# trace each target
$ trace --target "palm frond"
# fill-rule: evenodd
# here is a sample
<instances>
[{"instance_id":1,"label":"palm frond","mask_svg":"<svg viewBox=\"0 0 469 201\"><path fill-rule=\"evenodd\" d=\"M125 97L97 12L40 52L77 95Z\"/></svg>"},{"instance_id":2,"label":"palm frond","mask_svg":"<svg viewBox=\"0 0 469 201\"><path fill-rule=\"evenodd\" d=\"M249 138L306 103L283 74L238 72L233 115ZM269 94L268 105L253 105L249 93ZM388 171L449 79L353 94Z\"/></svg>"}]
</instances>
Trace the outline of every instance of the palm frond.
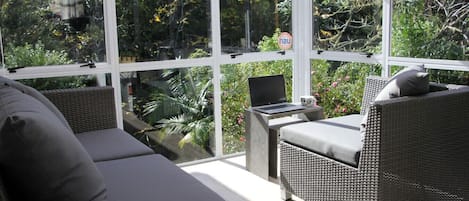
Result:
<instances>
[{"instance_id":1,"label":"palm frond","mask_svg":"<svg viewBox=\"0 0 469 201\"><path fill-rule=\"evenodd\" d=\"M185 135L178 144L181 149L186 143L190 143L198 145L202 147L207 148L209 141L214 129L214 125L213 114L210 113L211 109L211 102L208 98L213 82L209 79L200 80L198 74L185 69L167 70L162 74L163 78L168 84L167 93L158 93L151 96L152 101L148 102L144 107L144 116L149 115L154 113L160 111L162 107L169 106L174 111L173 116L156 121L154 126L167 135L180 134Z\"/></svg>"},{"instance_id":2,"label":"palm frond","mask_svg":"<svg viewBox=\"0 0 469 201\"><path fill-rule=\"evenodd\" d=\"M165 133L169 135L174 134L185 134L191 131L191 129L188 125L190 122L190 118L184 114L183 114L176 116L172 117L169 119L163 119L157 122L160 124L155 127L161 128L163 129Z\"/></svg>"}]
</instances>

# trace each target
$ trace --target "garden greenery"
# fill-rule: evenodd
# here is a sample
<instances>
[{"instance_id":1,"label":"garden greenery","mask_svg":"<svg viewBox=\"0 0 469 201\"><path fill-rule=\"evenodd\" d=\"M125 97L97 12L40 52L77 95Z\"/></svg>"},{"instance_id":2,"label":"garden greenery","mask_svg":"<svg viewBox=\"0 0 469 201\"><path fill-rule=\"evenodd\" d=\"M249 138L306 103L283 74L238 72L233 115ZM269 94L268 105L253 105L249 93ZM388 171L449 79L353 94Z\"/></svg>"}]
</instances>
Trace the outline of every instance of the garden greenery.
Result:
<instances>
[{"instance_id":1,"label":"garden greenery","mask_svg":"<svg viewBox=\"0 0 469 201\"><path fill-rule=\"evenodd\" d=\"M5 53L6 67L39 66L91 61L105 61L103 17L94 17L84 32L73 32L49 10L47 1L7 0L0 4L0 23L4 40L8 42ZM210 5L201 1L126 1L116 0L118 16L119 53L123 56L132 56L140 61L164 59L209 57L212 53L209 44L207 11ZM173 135L183 135L178 144L181 149L189 143L200 147L211 154L211 142L214 132L213 95L213 73L210 67L190 67L192 68L148 71L152 76L138 78L141 85L135 97L133 110L138 118L152 126L158 135L155 139ZM401 57L461 60L469 60L469 16L467 0L437 1L411 0L393 0L391 55ZM381 53L382 17L382 0L314 0L313 19L314 49L325 50ZM245 136L244 110L250 106L247 79L254 76L283 74L286 81L286 91L290 102L292 91L292 60L279 60L222 65L221 70L221 85L223 148L224 153L244 152ZM381 65L337 61L311 60L311 92L318 100L318 104L323 107L326 117L334 117L359 112L366 75L380 75ZM255 51L278 51L277 40L280 32L288 30L291 17L291 0L279 0L276 6L283 21L274 26L268 23L272 18L256 17L252 34L255 39L263 38L256 46ZM233 6L221 10L222 38L223 45L241 46L239 36L244 34L243 15L239 14L245 3L240 1ZM21 80L25 83L38 89L65 88L93 85L94 77L77 76L64 78ZM431 81L469 85L469 72L430 70ZM272 5L267 1L256 1L254 14L262 16L273 15L267 5ZM100 2L85 0L88 9L99 16L103 16ZM271 35L262 36L256 29L270 31ZM395 72L403 66L396 66L391 70Z\"/></svg>"}]
</instances>

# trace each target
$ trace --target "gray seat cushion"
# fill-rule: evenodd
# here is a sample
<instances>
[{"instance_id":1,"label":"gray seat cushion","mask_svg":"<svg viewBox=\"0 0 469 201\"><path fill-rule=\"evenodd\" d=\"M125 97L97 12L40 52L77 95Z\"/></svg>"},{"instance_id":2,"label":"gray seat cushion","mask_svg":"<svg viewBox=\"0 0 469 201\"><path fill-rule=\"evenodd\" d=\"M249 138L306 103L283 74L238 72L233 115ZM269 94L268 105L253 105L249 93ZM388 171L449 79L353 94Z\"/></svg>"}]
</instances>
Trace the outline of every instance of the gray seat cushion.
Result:
<instances>
[{"instance_id":1,"label":"gray seat cushion","mask_svg":"<svg viewBox=\"0 0 469 201\"><path fill-rule=\"evenodd\" d=\"M4 85L0 87L0 161L1 173L10 200L34 200L41 201L76 200L97 201L106 199L106 189L103 178L96 166L74 135L46 106L34 98L14 88Z\"/></svg>"},{"instance_id":2,"label":"gray seat cushion","mask_svg":"<svg viewBox=\"0 0 469 201\"><path fill-rule=\"evenodd\" d=\"M81 143L94 161L101 161L117 159L134 156L145 155L150 154L154 154L154 151L140 142L129 134L121 129L114 128L112 129L107 129L87 132L76 134L76 136Z\"/></svg>"},{"instance_id":3,"label":"gray seat cushion","mask_svg":"<svg viewBox=\"0 0 469 201\"><path fill-rule=\"evenodd\" d=\"M363 117L362 115L354 114L345 116L309 122L295 124L283 127L280 130L280 139L287 142L304 148L329 157L349 164L354 166L358 166L359 157L363 144L361 141L360 128L360 122Z\"/></svg>"},{"instance_id":4,"label":"gray seat cushion","mask_svg":"<svg viewBox=\"0 0 469 201\"><path fill-rule=\"evenodd\" d=\"M223 201L221 197L190 175L159 154L148 155L109 161L98 162L97 166L104 176L105 183L108 188L108 201L128 201L132 200L141 201L169 200L174 201Z\"/></svg>"}]
</instances>

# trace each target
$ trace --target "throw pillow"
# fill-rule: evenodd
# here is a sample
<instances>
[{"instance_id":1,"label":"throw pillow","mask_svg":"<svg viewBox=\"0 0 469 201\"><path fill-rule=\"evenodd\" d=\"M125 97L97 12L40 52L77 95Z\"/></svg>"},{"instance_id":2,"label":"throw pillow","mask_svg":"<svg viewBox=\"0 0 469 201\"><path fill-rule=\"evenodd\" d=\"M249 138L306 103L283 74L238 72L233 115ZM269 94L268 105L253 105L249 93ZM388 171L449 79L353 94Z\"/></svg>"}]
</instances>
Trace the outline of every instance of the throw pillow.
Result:
<instances>
[{"instance_id":1,"label":"throw pillow","mask_svg":"<svg viewBox=\"0 0 469 201\"><path fill-rule=\"evenodd\" d=\"M389 79L385 86L376 97L374 101L378 101L387 100L392 98L406 96L419 95L424 94L429 92L429 74L424 70L423 66L412 66L404 69L399 72ZM361 125L361 136L363 141L365 133L366 127L366 122L368 118L368 112L366 112L362 120Z\"/></svg>"},{"instance_id":2,"label":"throw pillow","mask_svg":"<svg viewBox=\"0 0 469 201\"><path fill-rule=\"evenodd\" d=\"M423 94L428 93L429 89L429 73L425 72L423 67L417 66L413 66L404 69L399 72L389 79L386 85L380 92L375 99L375 101L383 100L387 100L392 98L413 95L419 95Z\"/></svg>"},{"instance_id":3,"label":"throw pillow","mask_svg":"<svg viewBox=\"0 0 469 201\"><path fill-rule=\"evenodd\" d=\"M63 115L53 103L51 102L43 95L35 89L16 81L8 79L4 77L0 76L0 85L6 85L14 88L26 94L31 96L46 106L50 111L54 113L65 126L71 131L72 131L72 129Z\"/></svg>"},{"instance_id":4,"label":"throw pillow","mask_svg":"<svg viewBox=\"0 0 469 201\"><path fill-rule=\"evenodd\" d=\"M103 178L92 160L71 131L58 119L56 115L39 101L9 86L0 85L0 168L6 190L11 200L27 200L50 201L64 200L71 201L97 201L106 199L106 190Z\"/></svg>"}]
</instances>

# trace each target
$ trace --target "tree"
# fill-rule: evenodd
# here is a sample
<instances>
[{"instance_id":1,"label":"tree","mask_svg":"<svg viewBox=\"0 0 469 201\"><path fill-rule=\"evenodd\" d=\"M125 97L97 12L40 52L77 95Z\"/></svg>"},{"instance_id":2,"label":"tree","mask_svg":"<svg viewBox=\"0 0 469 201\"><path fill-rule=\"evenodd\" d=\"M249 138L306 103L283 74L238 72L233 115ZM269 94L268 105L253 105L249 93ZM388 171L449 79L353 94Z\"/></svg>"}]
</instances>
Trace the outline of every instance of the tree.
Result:
<instances>
[{"instance_id":1,"label":"tree","mask_svg":"<svg viewBox=\"0 0 469 201\"><path fill-rule=\"evenodd\" d=\"M19 0L8 0L3 3L0 12L0 25L2 29L2 34L5 45L9 43L10 47L22 46L25 44L34 44L38 41L41 41L46 49L52 49L56 48L61 50L65 49L63 41L59 40L61 38L54 35L56 28L65 25L48 9L49 1Z\"/></svg>"},{"instance_id":2,"label":"tree","mask_svg":"<svg viewBox=\"0 0 469 201\"><path fill-rule=\"evenodd\" d=\"M465 60L469 60L469 26L466 25L469 23L469 5L466 0L425 1L421 0L419 1L399 0L395 2L393 18L392 54L397 56L438 59Z\"/></svg>"},{"instance_id":3,"label":"tree","mask_svg":"<svg viewBox=\"0 0 469 201\"><path fill-rule=\"evenodd\" d=\"M469 60L469 4L464 0L426 1L420 0L416 1L404 0L395 1L393 18L392 47L392 55L396 56L437 59L464 60ZM444 83L469 84L469 73L465 72L438 70L429 70L430 74L430 80Z\"/></svg>"},{"instance_id":4,"label":"tree","mask_svg":"<svg viewBox=\"0 0 469 201\"><path fill-rule=\"evenodd\" d=\"M13 50L10 48L21 47L31 43L33 45L39 42L43 44L44 49L54 51L65 51L70 59L76 62L100 61L104 61L105 57L104 30L104 23L102 2L88 0L84 1L85 13L89 18L90 23L81 31L71 31L71 28L66 21L62 20L60 16L53 12L51 8L51 1L19 0L6 0L3 4L0 11L0 25L4 42L7 47L4 54L8 54Z\"/></svg>"},{"instance_id":5,"label":"tree","mask_svg":"<svg viewBox=\"0 0 469 201\"><path fill-rule=\"evenodd\" d=\"M119 50L121 56L137 56L140 61L173 59L177 57L187 58L194 49L199 48L209 51L208 47L209 39L209 3L205 0L181 1L169 1L165 0L153 1L148 1L138 0L128 1L116 0L119 41Z\"/></svg>"},{"instance_id":6,"label":"tree","mask_svg":"<svg viewBox=\"0 0 469 201\"><path fill-rule=\"evenodd\" d=\"M381 20L382 12L380 0L355 0L345 1L323 0L315 1L313 10L314 22L314 44L317 49L347 51L370 52L372 53L380 51L381 37Z\"/></svg>"},{"instance_id":7,"label":"tree","mask_svg":"<svg viewBox=\"0 0 469 201\"><path fill-rule=\"evenodd\" d=\"M283 31L291 31L291 0L278 0L274 1L268 0L244 0L240 1L224 0L220 1L221 13L221 36L222 46L225 46L224 51L228 52L245 51L259 51L258 46L258 42L262 40L263 37L274 33L277 28ZM248 48L248 46L242 43L242 39L248 41L245 43L251 42L251 49L240 49L243 48ZM249 18L245 17L249 11ZM248 37L247 33L249 33L250 38L246 38ZM245 29L250 26L250 30ZM249 26L245 25L249 22ZM279 48L274 49L279 51Z\"/></svg>"}]
</instances>

